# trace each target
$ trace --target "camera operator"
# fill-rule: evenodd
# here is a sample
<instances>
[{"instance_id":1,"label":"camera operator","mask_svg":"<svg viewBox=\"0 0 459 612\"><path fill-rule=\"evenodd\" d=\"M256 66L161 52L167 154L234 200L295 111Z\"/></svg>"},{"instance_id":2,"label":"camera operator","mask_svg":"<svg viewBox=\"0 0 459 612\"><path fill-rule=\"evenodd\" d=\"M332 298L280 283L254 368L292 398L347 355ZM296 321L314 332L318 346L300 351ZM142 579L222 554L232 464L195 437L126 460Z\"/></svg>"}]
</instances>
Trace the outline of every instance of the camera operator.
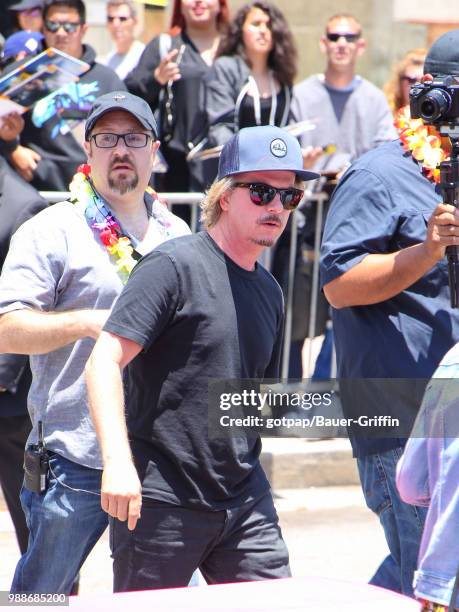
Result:
<instances>
[{"instance_id":1,"label":"camera operator","mask_svg":"<svg viewBox=\"0 0 459 612\"><path fill-rule=\"evenodd\" d=\"M325 228L321 256L321 281L326 296L331 304L336 343L339 378L351 383L340 386L345 415L354 418L359 414L400 416L404 425L389 438L368 431L365 435L350 435L367 504L380 518L390 551L370 583L412 596L412 584L426 510L402 502L395 486L395 468L420 405L425 385L443 356L459 336L459 311L451 309L445 249L450 245L459 245L459 211L443 202L435 175L426 162L415 159L406 143L398 140L380 146L364 155L349 168L335 191ZM459 76L459 29L446 34L434 43L426 58L424 72L435 76L446 75ZM358 378L362 394L351 393ZM422 134L418 134L424 146L428 144ZM448 139L442 141L443 148L448 145Z\"/></svg>"}]
</instances>

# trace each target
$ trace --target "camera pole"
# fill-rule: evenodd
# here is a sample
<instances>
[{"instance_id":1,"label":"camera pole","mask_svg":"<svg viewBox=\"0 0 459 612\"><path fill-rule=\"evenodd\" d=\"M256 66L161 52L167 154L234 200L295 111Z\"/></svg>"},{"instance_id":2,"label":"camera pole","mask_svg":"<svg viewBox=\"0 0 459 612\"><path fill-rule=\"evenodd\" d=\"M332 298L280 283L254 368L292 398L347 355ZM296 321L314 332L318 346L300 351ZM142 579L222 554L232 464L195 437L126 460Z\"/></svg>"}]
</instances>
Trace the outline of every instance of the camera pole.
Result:
<instances>
[{"instance_id":1,"label":"camera pole","mask_svg":"<svg viewBox=\"0 0 459 612\"><path fill-rule=\"evenodd\" d=\"M443 201L456 207L459 208L459 134L456 127L442 126L440 130L441 134L449 137L451 144L451 155L449 161L444 161L440 163L440 185ZM450 292L451 308L459 308L459 247L455 246L450 246L446 248L446 253L448 261L448 269Z\"/></svg>"}]
</instances>

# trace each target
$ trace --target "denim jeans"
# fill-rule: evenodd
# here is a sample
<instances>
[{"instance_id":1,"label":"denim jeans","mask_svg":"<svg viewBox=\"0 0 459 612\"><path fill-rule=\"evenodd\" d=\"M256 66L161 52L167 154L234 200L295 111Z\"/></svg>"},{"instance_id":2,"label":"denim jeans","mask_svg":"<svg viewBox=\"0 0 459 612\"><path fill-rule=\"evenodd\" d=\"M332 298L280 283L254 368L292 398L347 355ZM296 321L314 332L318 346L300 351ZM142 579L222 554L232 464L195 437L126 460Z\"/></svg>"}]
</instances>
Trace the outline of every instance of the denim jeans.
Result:
<instances>
[{"instance_id":1,"label":"denim jeans","mask_svg":"<svg viewBox=\"0 0 459 612\"><path fill-rule=\"evenodd\" d=\"M53 452L50 459L51 470L49 486L45 494L37 494L23 487L21 493L21 501L30 533L27 551L20 559L16 568L11 589L12 593L70 593L73 584L84 561L104 531L108 523L108 516L100 507L100 487L102 471L85 467L70 461ZM73 491L77 489L94 492Z\"/></svg>"},{"instance_id":2,"label":"denim jeans","mask_svg":"<svg viewBox=\"0 0 459 612\"><path fill-rule=\"evenodd\" d=\"M333 345L334 340L333 337L333 330L328 328L325 331L324 339L317 358L314 371L312 375L312 380L328 380L331 376Z\"/></svg>"},{"instance_id":3,"label":"denim jeans","mask_svg":"<svg viewBox=\"0 0 459 612\"><path fill-rule=\"evenodd\" d=\"M396 487L396 465L403 452L403 447L398 447L391 450L357 459L361 483L367 506L378 515L385 534L390 553L383 561L370 581L371 584L395 591L413 597L413 584L414 572L417 566L418 553L427 509L407 504L401 500Z\"/></svg>"}]
</instances>

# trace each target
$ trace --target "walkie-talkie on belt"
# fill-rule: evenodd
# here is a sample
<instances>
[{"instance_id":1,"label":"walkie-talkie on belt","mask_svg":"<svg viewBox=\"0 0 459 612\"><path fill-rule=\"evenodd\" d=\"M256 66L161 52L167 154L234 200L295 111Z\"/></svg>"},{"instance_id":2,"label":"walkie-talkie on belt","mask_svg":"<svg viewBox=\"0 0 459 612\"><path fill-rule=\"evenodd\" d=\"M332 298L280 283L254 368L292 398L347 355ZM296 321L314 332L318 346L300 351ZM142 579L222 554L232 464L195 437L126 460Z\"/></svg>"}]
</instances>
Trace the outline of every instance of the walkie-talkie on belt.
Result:
<instances>
[{"instance_id":1,"label":"walkie-talkie on belt","mask_svg":"<svg viewBox=\"0 0 459 612\"><path fill-rule=\"evenodd\" d=\"M24 485L28 490L38 493L42 493L46 491L48 487L49 463L48 453L44 443L43 430L43 424L41 420L38 423L38 444L29 446L25 451L24 458L24 468L25 472Z\"/></svg>"}]
</instances>

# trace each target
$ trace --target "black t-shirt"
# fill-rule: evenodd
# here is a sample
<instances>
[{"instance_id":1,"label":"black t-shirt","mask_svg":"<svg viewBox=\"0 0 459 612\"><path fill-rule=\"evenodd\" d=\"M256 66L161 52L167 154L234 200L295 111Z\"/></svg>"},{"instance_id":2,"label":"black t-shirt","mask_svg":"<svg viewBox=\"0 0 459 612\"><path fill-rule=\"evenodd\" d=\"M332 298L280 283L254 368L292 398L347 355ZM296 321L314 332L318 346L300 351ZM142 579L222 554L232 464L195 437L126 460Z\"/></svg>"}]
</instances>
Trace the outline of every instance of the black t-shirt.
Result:
<instances>
[{"instance_id":1,"label":"black t-shirt","mask_svg":"<svg viewBox=\"0 0 459 612\"><path fill-rule=\"evenodd\" d=\"M242 102L239 113L239 129L256 125L255 111L254 106L254 99L252 96L246 95ZM285 109L286 102L285 89L281 88L277 95L277 106L275 114L275 125L280 126L281 124ZM267 98L260 98L261 125L269 125L270 116L272 105L272 100L271 96Z\"/></svg>"},{"instance_id":2,"label":"black t-shirt","mask_svg":"<svg viewBox=\"0 0 459 612\"><path fill-rule=\"evenodd\" d=\"M154 72L161 60L161 36L156 37L148 43L135 69L126 77L125 82L130 92L143 98L150 104L153 112L159 111L158 119L160 132L161 150L168 165L167 173L155 175L155 187L161 191L203 191L202 163L196 160L186 161L186 154L207 134L207 116L204 104L204 94L203 85L205 76L209 73L210 69L201 56L199 51L184 30L177 35L170 38L170 45L165 46L171 50L179 50L184 47L179 66L181 78L173 83L172 96L169 101L172 106L172 125L168 126L164 120L166 115L167 88L162 86L154 77Z\"/></svg>"},{"instance_id":3,"label":"black t-shirt","mask_svg":"<svg viewBox=\"0 0 459 612\"><path fill-rule=\"evenodd\" d=\"M208 434L208 411L220 408L208 405L208 379L274 378L278 377L283 323L283 300L280 288L272 276L259 264L253 272L242 269L224 254L207 233L203 232L169 241L159 246L137 264L104 329L142 345L144 350L129 364L127 374L127 423L133 453L143 486L143 496L179 505L216 510L235 506L263 495L270 488L259 462L261 443L259 436L218 438Z\"/></svg>"}]
</instances>

